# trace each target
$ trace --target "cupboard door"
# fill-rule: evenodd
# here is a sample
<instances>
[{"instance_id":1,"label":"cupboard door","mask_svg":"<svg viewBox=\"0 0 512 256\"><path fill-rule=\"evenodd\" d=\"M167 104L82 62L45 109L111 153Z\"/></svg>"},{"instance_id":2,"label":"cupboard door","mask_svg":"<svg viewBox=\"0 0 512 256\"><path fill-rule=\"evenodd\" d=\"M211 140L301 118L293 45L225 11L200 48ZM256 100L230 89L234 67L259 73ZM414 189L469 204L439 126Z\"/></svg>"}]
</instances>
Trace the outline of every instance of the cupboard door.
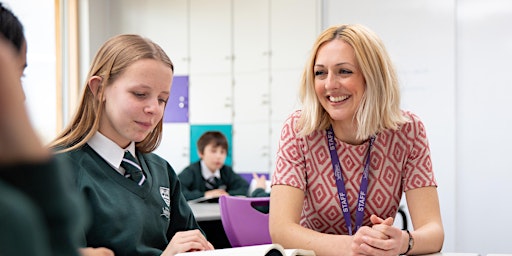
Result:
<instances>
[{"instance_id":1,"label":"cupboard door","mask_svg":"<svg viewBox=\"0 0 512 256\"><path fill-rule=\"evenodd\" d=\"M233 158L235 172L249 172L268 173L269 163L268 141L269 137L270 85L270 25L269 1L238 0L233 2L234 14L233 21L233 49L235 58L233 64L234 78L233 95L234 99L233 132L234 149Z\"/></svg>"},{"instance_id":2,"label":"cupboard door","mask_svg":"<svg viewBox=\"0 0 512 256\"><path fill-rule=\"evenodd\" d=\"M222 74L231 73L232 59L232 41L231 0L190 0L190 75L203 74Z\"/></svg>"},{"instance_id":3,"label":"cupboard door","mask_svg":"<svg viewBox=\"0 0 512 256\"><path fill-rule=\"evenodd\" d=\"M174 76L171 89L171 93L168 100L165 110L163 118L163 122L178 123L188 123L189 119L189 108L188 104L189 92L189 76Z\"/></svg>"},{"instance_id":4,"label":"cupboard door","mask_svg":"<svg viewBox=\"0 0 512 256\"><path fill-rule=\"evenodd\" d=\"M235 75L239 73L251 73L269 70L270 44L270 24L269 1L237 0L233 2L233 42L234 64L233 68Z\"/></svg>"},{"instance_id":5,"label":"cupboard door","mask_svg":"<svg viewBox=\"0 0 512 256\"><path fill-rule=\"evenodd\" d=\"M159 0L160 6L154 9L154 11L164 17L161 21L165 28L164 30L159 26L154 26L154 32L152 35L158 42L163 49L167 54L173 63L174 67L174 75L189 75L189 43L189 23L188 0ZM152 28L144 28L148 30Z\"/></svg>"},{"instance_id":6,"label":"cupboard door","mask_svg":"<svg viewBox=\"0 0 512 256\"><path fill-rule=\"evenodd\" d=\"M233 2L234 14L234 19L233 26L234 32L233 36L234 52L234 67L233 65L234 77L233 96L234 114L233 119L234 125L241 124L246 124L256 122L268 122L269 117L270 93L269 82L270 84L270 58L269 1L238 0Z\"/></svg>"},{"instance_id":7,"label":"cupboard door","mask_svg":"<svg viewBox=\"0 0 512 256\"><path fill-rule=\"evenodd\" d=\"M268 72L253 72L249 73L240 73L235 76L235 83L233 87L234 93L233 98L234 110L233 121L235 125L240 123L242 124L258 122L259 123L264 122L268 123L270 119L270 107L269 74Z\"/></svg>"},{"instance_id":8,"label":"cupboard door","mask_svg":"<svg viewBox=\"0 0 512 256\"><path fill-rule=\"evenodd\" d=\"M320 1L300 0L273 0L270 7L271 13L271 25L271 44L272 60L271 65L273 69L303 68L308 54L316 38L320 22L317 19L317 13L320 8Z\"/></svg>"},{"instance_id":9,"label":"cupboard door","mask_svg":"<svg viewBox=\"0 0 512 256\"><path fill-rule=\"evenodd\" d=\"M209 75L204 74L200 75L190 75L189 100L189 120L191 124L232 124L232 79L231 75L216 74Z\"/></svg>"},{"instance_id":10,"label":"cupboard door","mask_svg":"<svg viewBox=\"0 0 512 256\"><path fill-rule=\"evenodd\" d=\"M230 124L232 121L232 86L233 82L232 75L232 23L231 18L232 6L230 0L190 0L190 95L189 101L190 117L190 123L195 124Z\"/></svg>"},{"instance_id":11,"label":"cupboard door","mask_svg":"<svg viewBox=\"0 0 512 256\"><path fill-rule=\"evenodd\" d=\"M299 108L300 107L299 92L300 81L303 69L295 68L294 69L284 70L272 70L271 75L272 76L270 102L271 102L270 109L269 119L274 122L284 122L291 112Z\"/></svg>"},{"instance_id":12,"label":"cupboard door","mask_svg":"<svg viewBox=\"0 0 512 256\"><path fill-rule=\"evenodd\" d=\"M188 75L189 46L188 35L189 31L188 22L189 17L188 6L188 0L147 0L142 3L138 0L111 0L110 17L107 17L111 35L126 33L132 33L139 34L152 40L161 46L170 58L174 65L174 75ZM95 28L105 26L104 23L93 27ZM102 1L99 5L104 8L105 3ZM93 19L97 19L95 15Z\"/></svg>"},{"instance_id":13,"label":"cupboard door","mask_svg":"<svg viewBox=\"0 0 512 256\"><path fill-rule=\"evenodd\" d=\"M269 168L269 144L270 100L268 84L269 72L254 72L250 74L237 74L236 78L234 101L235 106L233 120L233 131L234 150L233 157L235 166L237 172L250 172L267 173Z\"/></svg>"},{"instance_id":14,"label":"cupboard door","mask_svg":"<svg viewBox=\"0 0 512 256\"><path fill-rule=\"evenodd\" d=\"M270 168L270 162L269 133L269 127L268 123L254 123L237 124L237 125L233 127L233 168L238 173L249 173L253 172L262 173L268 173Z\"/></svg>"},{"instance_id":15,"label":"cupboard door","mask_svg":"<svg viewBox=\"0 0 512 256\"><path fill-rule=\"evenodd\" d=\"M189 143L190 131L189 124L185 123L163 123L163 129L162 140L158 148L153 152L168 161L175 171L177 173L181 172L182 170L190 164L190 157L189 153L190 149L190 141Z\"/></svg>"}]
</instances>

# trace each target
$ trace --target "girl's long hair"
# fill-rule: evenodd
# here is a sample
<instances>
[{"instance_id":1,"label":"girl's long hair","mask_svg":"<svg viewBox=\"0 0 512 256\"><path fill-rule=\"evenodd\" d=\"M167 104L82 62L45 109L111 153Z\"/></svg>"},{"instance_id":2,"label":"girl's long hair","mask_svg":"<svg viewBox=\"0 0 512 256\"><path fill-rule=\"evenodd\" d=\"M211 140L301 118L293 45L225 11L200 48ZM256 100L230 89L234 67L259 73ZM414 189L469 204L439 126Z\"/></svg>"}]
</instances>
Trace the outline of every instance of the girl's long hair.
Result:
<instances>
[{"instance_id":1,"label":"girl's long hair","mask_svg":"<svg viewBox=\"0 0 512 256\"><path fill-rule=\"evenodd\" d=\"M98 130L105 103L101 100L106 87L111 85L130 65L139 60L144 59L152 59L160 61L164 63L174 70L173 64L169 58L159 45L148 39L138 35L128 34L116 36L106 41L99 50L94 58L84 86L80 103L71 121L67 126L50 144L50 148L54 149L57 153L70 151L78 148L84 145ZM136 143L137 150L143 153L151 152L159 146L162 135L163 120L160 120L154 130L142 141ZM98 95L95 96L88 85L88 80L94 76L98 76L102 78L101 85L98 89Z\"/></svg>"}]
</instances>

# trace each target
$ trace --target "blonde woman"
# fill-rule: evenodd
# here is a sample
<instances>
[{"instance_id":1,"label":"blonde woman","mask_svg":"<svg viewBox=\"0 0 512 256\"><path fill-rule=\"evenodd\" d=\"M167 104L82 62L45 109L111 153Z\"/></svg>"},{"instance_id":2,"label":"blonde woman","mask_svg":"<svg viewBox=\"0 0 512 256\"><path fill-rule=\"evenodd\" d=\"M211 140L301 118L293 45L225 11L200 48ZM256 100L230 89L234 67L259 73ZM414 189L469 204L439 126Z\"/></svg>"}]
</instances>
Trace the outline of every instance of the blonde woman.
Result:
<instances>
[{"instance_id":1,"label":"blonde woman","mask_svg":"<svg viewBox=\"0 0 512 256\"><path fill-rule=\"evenodd\" d=\"M424 125L415 114L400 109L400 93L395 70L382 42L374 33L364 26L355 24L331 27L323 31L315 43L301 79L300 96L303 107L289 116L282 129L275 171L273 175L270 208L270 229L272 241L289 248L302 248L314 250L317 255L376 255L423 254L441 251L444 236L436 184L432 167L429 147ZM404 192L414 230L404 231L392 225Z\"/></svg>"},{"instance_id":2,"label":"blonde woman","mask_svg":"<svg viewBox=\"0 0 512 256\"><path fill-rule=\"evenodd\" d=\"M151 152L158 147L162 134L162 119L166 103L169 97L173 75L173 64L163 50L151 40L135 35L118 35L106 41L96 54L87 77L79 107L70 123L51 145L57 153L57 157L72 163L76 177L76 183L91 208L91 225L85 232L84 248L105 247L110 249L117 255L169 255L194 250L206 250L213 249L212 245L206 240L181 192L180 184L174 171L167 161Z\"/></svg>"}]
</instances>

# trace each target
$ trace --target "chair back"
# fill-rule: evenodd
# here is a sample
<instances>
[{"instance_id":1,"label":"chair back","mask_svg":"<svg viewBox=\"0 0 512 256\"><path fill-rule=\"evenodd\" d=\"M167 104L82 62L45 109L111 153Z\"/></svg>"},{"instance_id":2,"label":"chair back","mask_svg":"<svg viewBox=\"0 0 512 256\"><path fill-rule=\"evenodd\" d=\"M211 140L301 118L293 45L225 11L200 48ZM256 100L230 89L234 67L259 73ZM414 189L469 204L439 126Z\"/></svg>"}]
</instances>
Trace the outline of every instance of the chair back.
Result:
<instances>
[{"instance_id":1,"label":"chair back","mask_svg":"<svg viewBox=\"0 0 512 256\"><path fill-rule=\"evenodd\" d=\"M219 198L219 202L222 224L228 239L232 247L248 246L253 245L267 244L271 243L271 240L269 232L269 218L268 213L263 213L253 207L269 206L269 197L241 197L224 195Z\"/></svg>"}]
</instances>

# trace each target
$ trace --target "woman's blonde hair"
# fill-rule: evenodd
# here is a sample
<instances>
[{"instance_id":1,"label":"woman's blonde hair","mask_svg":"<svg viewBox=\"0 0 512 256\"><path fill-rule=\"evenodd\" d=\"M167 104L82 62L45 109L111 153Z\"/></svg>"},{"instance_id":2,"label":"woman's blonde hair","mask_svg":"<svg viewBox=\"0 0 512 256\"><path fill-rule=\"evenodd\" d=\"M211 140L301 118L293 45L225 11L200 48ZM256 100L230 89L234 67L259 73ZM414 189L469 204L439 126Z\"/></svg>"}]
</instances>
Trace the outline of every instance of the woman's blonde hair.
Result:
<instances>
[{"instance_id":1,"label":"woman's blonde hair","mask_svg":"<svg viewBox=\"0 0 512 256\"><path fill-rule=\"evenodd\" d=\"M379 37L369 29L359 24L349 24L327 28L322 32L315 42L303 73L300 86L299 96L303 106L302 114L298 121L298 131L301 136L306 136L316 130L326 130L331 124L332 120L320 103L315 92L314 75L314 69L317 53L320 47L326 43L335 40L342 40L348 44L354 49L357 65L361 69L366 85L365 93L354 117L358 128L356 136L357 139L366 139L384 129L396 129L407 120L402 114L400 107L400 91L395 69L383 44Z\"/></svg>"},{"instance_id":2,"label":"woman's blonde hair","mask_svg":"<svg viewBox=\"0 0 512 256\"><path fill-rule=\"evenodd\" d=\"M50 143L50 147L57 150L57 152L64 152L76 149L84 145L95 133L99 128L99 123L104 107L104 101L97 99L102 99L106 87L111 85L130 65L139 60L144 59L152 59L160 61L169 66L172 72L174 68L171 60L159 45L148 39L138 35L128 34L113 37L106 41L99 50L94 58L91 66L83 89L81 101L75 114L72 120L62 132ZM163 120L161 119L155 128L143 141L136 143L137 150L143 153L151 152L159 146L162 135L162 124ZM94 76L98 76L102 78L96 97L95 96L88 85L88 80Z\"/></svg>"}]
</instances>

